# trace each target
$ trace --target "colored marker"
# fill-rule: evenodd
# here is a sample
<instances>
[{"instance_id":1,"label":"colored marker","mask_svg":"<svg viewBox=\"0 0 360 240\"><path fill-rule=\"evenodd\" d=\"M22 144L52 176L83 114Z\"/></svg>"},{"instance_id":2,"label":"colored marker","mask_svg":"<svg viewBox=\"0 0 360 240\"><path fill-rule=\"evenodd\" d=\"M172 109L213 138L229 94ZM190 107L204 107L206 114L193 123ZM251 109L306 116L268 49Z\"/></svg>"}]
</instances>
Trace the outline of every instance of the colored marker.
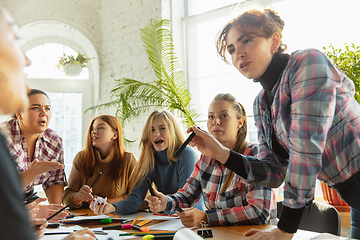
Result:
<instances>
[{"instance_id":1,"label":"colored marker","mask_svg":"<svg viewBox=\"0 0 360 240\"><path fill-rule=\"evenodd\" d=\"M178 204L177 206L176 204L175 209L180 212L184 212L184 211Z\"/></svg>"},{"instance_id":2,"label":"colored marker","mask_svg":"<svg viewBox=\"0 0 360 240\"><path fill-rule=\"evenodd\" d=\"M192 132L183 144L178 148L174 154L174 157L177 158L179 157L181 153L189 143L195 136L196 135L195 132Z\"/></svg>"},{"instance_id":3,"label":"colored marker","mask_svg":"<svg viewBox=\"0 0 360 240\"><path fill-rule=\"evenodd\" d=\"M102 227L102 230L119 230L128 229L132 229L132 225L130 224L119 224L121 225L106 226Z\"/></svg>"},{"instance_id":4,"label":"colored marker","mask_svg":"<svg viewBox=\"0 0 360 240\"><path fill-rule=\"evenodd\" d=\"M155 194L151 184L151 180L148 178L147 177L146 181L148 188L151 194L151 196L155 196Z\"/></svg>"}]
</instances>

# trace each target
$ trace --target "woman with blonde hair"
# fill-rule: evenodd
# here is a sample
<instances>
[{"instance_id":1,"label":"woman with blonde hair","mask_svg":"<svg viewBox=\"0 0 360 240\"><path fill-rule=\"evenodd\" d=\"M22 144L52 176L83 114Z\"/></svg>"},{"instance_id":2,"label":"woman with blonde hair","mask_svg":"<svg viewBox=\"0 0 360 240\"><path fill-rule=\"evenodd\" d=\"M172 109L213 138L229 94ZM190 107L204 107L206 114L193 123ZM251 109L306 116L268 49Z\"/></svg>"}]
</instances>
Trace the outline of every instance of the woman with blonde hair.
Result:
<instances>
[{"instance_id":1,"label":"woman with blonde hair","mask_svg":"<svg viewBox=\"0 0 360 240\"><path fill-rule=\"evenodd\" d=\"M115 117L108 115L101 115L93 119L90 124L87 135L85 148L76 155L74 160L72 169L69 178L69 184L64 193L63 202L65 205L69 203L71 208L88 207L88 203L94 198L99 196L107 199L109 203L117 202L126 198L129 192L131 176L136 165L136 160L133 154L125 150L122 133L122 127L120 121Z\"/></svg>"},{"instance_id":2,"label":"woman with blonde hair","mask_svg":"<svg viewBox=\"0 0 360 240\"><path fill-rule=\"evenodd\" d=\"M276 218L276 206L275 195L271 188L266 188L247 184L246 180L235 174L218 161L202 154L196 165L195 169L184 187L175 194L165 196L165 195L155 190L156 197L148 195L149 207L152 212L159 212L170 213L175 210L175 206L188 207L178 214L184 226L189 227L199 226L200 222L204 221L210 225L230 225L259 224L268 223L270 219ZM247 122L245 108L230 94L217 94L211 103L208 110L208 119L207 124L208 130L222 145L242 154L247 155L254 155L257 149L256 145L247 143L245 139L247 134ZM207 210L203 211L197 209L191 208L200 197L203 196Z\"/></svg>"},{"instance_id":3,"label":"woman with blonde hair","mask_svg":"<svg viewBox=\"0 0 360 240\"><path fill-rule=\"evenodd\" d=\"M194 168L196 160L196 155L194 151L191 147L186 147L178 159L174 157L174 153L184 141L185 139L175 118L171 113L165 110L161 111L156 110L150 114L143 129L142 137L140 143L141 153L135 173L132 179L132 185L133 189L126 200L111 204L98 205L94 206L95 200L91 203L90 207L97 214L102 214L111 212L115 212L121 214L128 214L137 211L143 202L148 189L145 179L150 178L155 184L159 191L169 194L175 193L179 189L183 187Z\"/></svg>"}]
</instances>

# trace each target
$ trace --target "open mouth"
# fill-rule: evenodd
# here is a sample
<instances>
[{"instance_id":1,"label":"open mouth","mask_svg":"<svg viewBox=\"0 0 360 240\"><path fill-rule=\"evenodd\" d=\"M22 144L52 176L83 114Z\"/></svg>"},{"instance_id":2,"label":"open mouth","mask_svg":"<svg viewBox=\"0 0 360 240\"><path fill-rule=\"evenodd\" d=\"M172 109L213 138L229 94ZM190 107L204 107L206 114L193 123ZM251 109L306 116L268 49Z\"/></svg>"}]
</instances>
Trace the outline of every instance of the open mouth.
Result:
<instances>
[{"instance_id":1,"label":"open mouth","mask_svg":"<svg viewBox=\"0 0 360 240\"><path fill-rule=\"evenodd\" d=\"M42 120L40 121L39 122L40 125L45 125L46 123L46 121L44 120Z\"/></svg>"},{"instance_id":2,"label":"open mouth","mask_svg":"<svg viewBox=\"0 0 360 240\"><path fill-rule=\"evenodd\" d=\"M163 140L155 140L154 142L156 145L161 144L165 141Z\"/></svg>"}]
</instances>

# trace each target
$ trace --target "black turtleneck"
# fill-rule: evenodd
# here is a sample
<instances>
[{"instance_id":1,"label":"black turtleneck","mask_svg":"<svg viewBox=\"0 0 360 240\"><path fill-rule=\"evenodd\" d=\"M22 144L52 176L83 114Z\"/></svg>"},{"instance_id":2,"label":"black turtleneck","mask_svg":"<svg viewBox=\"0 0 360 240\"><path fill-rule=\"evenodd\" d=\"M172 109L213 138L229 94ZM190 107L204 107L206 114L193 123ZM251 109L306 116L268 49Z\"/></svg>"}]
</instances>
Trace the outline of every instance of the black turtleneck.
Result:
<instances>
[{"instance_id":1,"label":"black turtleneck","mask_svg":"<svg viewBox=\"0 0 360 240\"><path fill-rule=\"evenodd\" d=\"M269 66L263 75L259 78L254 80L254 82L260 82L260 83L265 91L264 97L265 102L268 109L271 115L271 105L273 101L273 96L271 92L276 83L280 80L280 76L287 64L289 59L289 54L282 54L276 53L273 58ZM280 157L284 159L281 159L279 159L283 164L287 164L287 162L283 160L289 158L289 154L279 143L276 138L274 128L272 131L272 144L273 152ZM272 126L276 125L273 121Z\"/></svg>"}]
</instances>

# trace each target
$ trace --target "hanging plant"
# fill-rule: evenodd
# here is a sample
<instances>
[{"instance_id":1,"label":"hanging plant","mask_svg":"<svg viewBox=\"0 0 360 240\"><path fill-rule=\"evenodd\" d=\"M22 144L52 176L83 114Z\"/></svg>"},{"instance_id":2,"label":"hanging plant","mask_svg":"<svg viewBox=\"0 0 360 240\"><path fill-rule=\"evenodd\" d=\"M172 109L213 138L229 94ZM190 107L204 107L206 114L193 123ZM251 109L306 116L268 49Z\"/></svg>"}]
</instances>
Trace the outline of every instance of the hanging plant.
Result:
<instances>
[{"instance_id":1,"label":"hanging plant","mask_svg":"<svg viewBox=\"0 0 360 240\"><path fill-rule=\"evenodd\" d=\"M64 53L62 57L59 57L59 63L55 66L59 69L63 71L66 75L71 76L77 76L81 73L82 69L82 68L87 67L88 61L94 58L86 58L85 55L78 52L78 54L75 58L73 55L67 55Z\"/></svg>"}]
</instances>

